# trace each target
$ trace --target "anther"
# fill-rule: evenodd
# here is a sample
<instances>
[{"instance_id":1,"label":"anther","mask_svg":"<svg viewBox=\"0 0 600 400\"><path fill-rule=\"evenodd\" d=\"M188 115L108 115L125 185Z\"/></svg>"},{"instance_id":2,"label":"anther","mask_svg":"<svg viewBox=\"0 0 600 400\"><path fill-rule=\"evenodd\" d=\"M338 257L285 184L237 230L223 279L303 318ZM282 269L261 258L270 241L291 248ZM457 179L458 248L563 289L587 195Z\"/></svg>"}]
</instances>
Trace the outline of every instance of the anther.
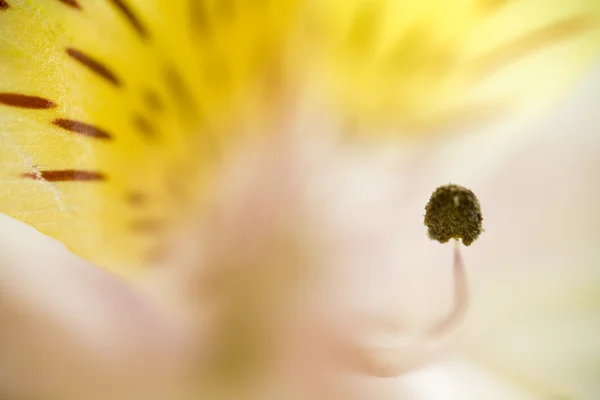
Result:
<instances>
[{"instance_id":1,"label":"anther","mask_svg":"<svg viewBox=\"0 0 600 400\"><path fill-rule=\"evenodd\" d=\"M437 188L432 195L425 208L426 212L424 222L428 229L429 237L442 243L446 243L451 239L462 239L462 243L466 246L468 246L479 237L483 230L482 225L483 220L480 205L476 196L468 189L461 186L451 184Z\"/></svg>"},{"instance_id":2,"label":"anther","mask_svg":"<svg viewBox=\"0 0 600 400\"><path fill-rule=\"evenodd\" d=\"M440 336L449 332L462 320L468 306L468 299L469 295L466 274L460 251L459 239L462 239L462 243L467 246L477 239L483 231L482 223L483 219L479 201L472 191L461 186L451 184L439 187L435 190L426 206L425 223L428 229L428 235L432 239L444 244L451 239L455 239L453 263L453 279L455 291L453 305L448 315L426 331L426 336Z\"/></svg>"}]
</instances>

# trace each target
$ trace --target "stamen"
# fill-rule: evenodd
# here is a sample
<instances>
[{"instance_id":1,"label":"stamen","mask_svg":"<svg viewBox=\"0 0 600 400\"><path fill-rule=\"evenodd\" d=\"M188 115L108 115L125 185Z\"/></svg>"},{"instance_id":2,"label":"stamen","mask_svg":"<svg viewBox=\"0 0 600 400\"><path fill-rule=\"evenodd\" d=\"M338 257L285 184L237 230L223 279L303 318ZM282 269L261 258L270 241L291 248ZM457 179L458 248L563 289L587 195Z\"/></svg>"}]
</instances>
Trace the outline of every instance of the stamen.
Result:
<instances>
[{"instance_id":1,"label":"stamen","mask_svg":"<svg viewBox=\"0 0 600 400\"><path fill-rule=\"evenodd\" d=\"M469 297L468 283L464 266L461 254L459 241L455 239L453 270L454 292L454 302L451 310L447 316L427 330L425 335L427 339L432 339L450 333L462 320L468 307Z\"/></svg>"},{"instance_id":2,"label":"stamen","mask_svg":"<svg viewBox=\"0 0 600 400\"><path fill-rule=\"evenodd\" d=\"M455 290L453 307L446 317L426 330L424 335L427 340L447 334L453 330L463 318L468 306L468 285L460 250L460 238L466 247L477 239L483 231L482 223L483 219L479 201L472 191L464 187L451 184L439 187L435 190L425 208L426 212L424 222L428 229L428 234L431 239L444 243L453 238L455 243L454 250L454 260L453 273Z\"/></svg>"},{"instance_id":3,"label":"stamen","mask_svg":"<svg viewBox=\"0 0 600 400\"><path fill-rule=\"evenodd\" d=\"M337 347L341 344L342 360L355 371L366 375L380 377L395 377L425 364L430 360L445 346L446 340L439 339L450 337L464 317L469 305L469 291L467 278L461 252L459 238L467 247L483 232L481 211L479 201L471 191L463 187L455 185L448 185L437 188L426 207L425 223L429 231L429 237L442 243L454 238L453 261L453 273L454 295L452 307L446 316L430 326L423 329L412 330L407 329L403 332L395 332L398 336L403 338L401 343L390 346L367 345L363 343L339 341Z\"/></svg>"},{"instance_id":4,"label":"stamen","mask_svg":"<svg viewBox=\"0 0 600 400\"><path fill-rule=\"evenodd\" d=\"M451 239L462 239L462 243L467 246L477 239L483 231L482 223L483 219L479 201L472 191L464 187L451 184L439 187L435 190L425 208L426 212L424 222L428 229L428 234L431 239L441 243L445 243Z\"/></svg>"}]
</instances>

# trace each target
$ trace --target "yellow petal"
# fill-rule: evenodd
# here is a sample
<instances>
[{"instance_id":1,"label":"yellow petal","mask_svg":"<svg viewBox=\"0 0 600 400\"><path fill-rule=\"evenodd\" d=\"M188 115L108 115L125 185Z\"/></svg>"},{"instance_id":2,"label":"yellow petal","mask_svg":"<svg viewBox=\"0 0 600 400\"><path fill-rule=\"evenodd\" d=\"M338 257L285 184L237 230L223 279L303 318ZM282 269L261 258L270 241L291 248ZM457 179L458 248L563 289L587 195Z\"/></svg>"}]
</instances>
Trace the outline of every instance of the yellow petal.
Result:
<instances>
[{"instance_id":1,"label":"yellow petal","mask_svg":"<svg viewBox=\"0 0 600 400\"><path fill-rule=\"evenodd\" d=\"M123 273L144 265L160 243L167 228L181 216L202 190L202 180L225 140L227 120L275 54L285 35L294 2L215 1L53 0L6 0L0 11L0 212L25 222L61 241L78 254L98 264Z\"/></svg>"},{"instance_id":2,"label":"yellow petal","mask_svg":"<svg viewBox=\"0 0 600 400\"><path fill-rule=\"evenodd\" d=\"M535 0L510 1L465 0L394 1L390 0L333 0L325 2L315 2L311 10L313 31L317 32L314 42L320 50L314 58L315 75L321 77L315 89L319 95L332 95L331 105L345 118L359 124L392 127L398 130L421 132L448 128L458 124L492 120L519 109L546 106L578 79L600 52L600 3L594 0L586 0L574 2Z\"/></svg>"}]
</instances>

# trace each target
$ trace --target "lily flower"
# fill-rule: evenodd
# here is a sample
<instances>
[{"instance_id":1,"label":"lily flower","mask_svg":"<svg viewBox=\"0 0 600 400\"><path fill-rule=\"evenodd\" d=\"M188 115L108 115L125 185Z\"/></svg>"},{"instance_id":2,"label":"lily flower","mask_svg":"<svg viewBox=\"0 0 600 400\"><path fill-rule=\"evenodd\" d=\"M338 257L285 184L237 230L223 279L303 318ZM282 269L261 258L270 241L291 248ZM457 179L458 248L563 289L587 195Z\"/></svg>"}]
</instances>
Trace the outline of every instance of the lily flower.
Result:
<instances>
[{"instance_id":1,"label":"lily flower","mask_svg":"<svg viewBox=\"0 0 600 400\"><path fill-rule=\"evenodd\" d=\"M0 389L15 398L102 399L331 399L398 398L398 390L415 391L417 398L430 398L419 383L433 370L414 371L458 352L495 370L512 370L525 359L487 350L519 331L499 314L532 318L541 314L546 293L567 289L549 284L570 279L577 286L595 274L597 227L595 177L598 142L585 126L572 129L570 115L545 128L554 135L535 135L543 116L590 71L600 51L600 7L595 0L563 3L465 0L409 2L354 0L268 2L255 0L176 1L106 0L0 0L0 205L3 249L0 272ZM434 188L449 183L467 185L480 198L486 232L468 251L428 240L423 222L424 206ZM600 95L595 88L581 104L592 104ZM578 270L570 265L573 254L582 256ZM589 109L582 122L595 117Z\"/></svg>"}]
</instances>

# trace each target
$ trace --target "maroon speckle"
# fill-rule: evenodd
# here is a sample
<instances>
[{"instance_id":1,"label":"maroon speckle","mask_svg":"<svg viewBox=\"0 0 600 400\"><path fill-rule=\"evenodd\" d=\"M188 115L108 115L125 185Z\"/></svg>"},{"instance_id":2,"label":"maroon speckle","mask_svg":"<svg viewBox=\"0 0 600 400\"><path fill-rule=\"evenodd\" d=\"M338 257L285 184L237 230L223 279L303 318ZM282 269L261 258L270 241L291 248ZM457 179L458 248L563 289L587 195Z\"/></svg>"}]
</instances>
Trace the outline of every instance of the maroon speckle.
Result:
<instances>
[{"instance_id":1,"label":"maroon speckle","mask_svg":"<svg viewBox=\"0 0 600 400\"><path fill-rule=\"evenodd\" d=\"M35 96L31 96L22 94L14 93L4 93L0 92L0 104L2 104L14 107L30 109L48 109L56 107L56 104L49 100L41 97Z\"/></svg>"},{"instance_id":2,"label":"maroon speckle","mask_svg":"<svg viewBox=\"0 0 600 400\"><path fill-rule=\"evenodd\" d=\"M75 9L81 10L82 8L80 4L79 4L77 0L58 0L61 2Z\"/></svg>"},{"instance_id":3,"label":"maroon speckle","mask_svg":"<svg viewBox=\"0 0 600 400\"><path fill-rule=\"evenodd\" d=\"M149 35L147 30L138 18L129 7L123 0L109 0L121 13L138 33L142 38L147 38Z\"/></svg>"},{"instance_id":4,"label":"maroon speckle","mask_svg":"<svg viewBox=\"0 0 600 400\"><path fill-rule=\"evenodd\" d=\"M67 119L55 119L52 123L57 126L63 129L86 136L101 139L112 139L112 135L107 132L106 131L95 126L78 121Z\"/></svg>"},{"instance_id":5,"label":"maroon speckle","mask_svg":"<svg viewBox=\"0 0 600 400\"><path fill-rule=\"evenodd\" d=\"M106 176L101 173L92 171L76 170L47 170L43 171L40 171L36 173L27 173L22 175L23 178L38 180L44 180L52 182L77 181L102 181L106 180Z\"/></svg>"},{"instance_id":6,"label":"maroon speckle","mask_svg":"<svg viewBox=\"0 0 600 400\"><path fill-rule=\"evenodd\" d=\"M86 67L93 72L99 75L110 82L116 86L120 86L121 82L119 78L108 68L102 63L79 50L72 48L67 48L66 51L69 56L77 61Z\"/></svg>"}]
</instances>

